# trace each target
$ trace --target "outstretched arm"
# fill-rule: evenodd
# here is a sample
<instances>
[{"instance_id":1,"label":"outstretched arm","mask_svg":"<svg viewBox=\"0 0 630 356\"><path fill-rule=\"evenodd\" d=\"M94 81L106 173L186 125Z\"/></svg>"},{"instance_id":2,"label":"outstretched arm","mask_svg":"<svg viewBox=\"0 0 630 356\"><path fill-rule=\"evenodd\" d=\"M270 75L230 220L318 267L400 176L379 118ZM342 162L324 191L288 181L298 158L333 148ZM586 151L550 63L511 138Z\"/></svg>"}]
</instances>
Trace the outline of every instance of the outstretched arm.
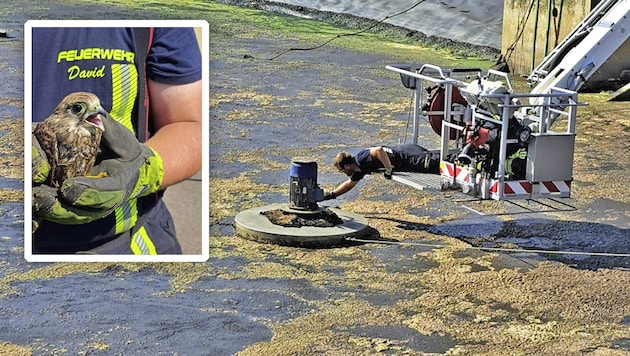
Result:
<instances>
[{"instance_id":1,"label":"outstretched arm","mask_svg":"<svg viewBox=\"0 0 630 356\"><path fill-rule=\"evenodd\" d=\"M335 197L342 195L349 191L357 185L358 181L353 181L350 179L348 179L333 190L333 195L334 193Z\"/></svg>"}]
</instances>

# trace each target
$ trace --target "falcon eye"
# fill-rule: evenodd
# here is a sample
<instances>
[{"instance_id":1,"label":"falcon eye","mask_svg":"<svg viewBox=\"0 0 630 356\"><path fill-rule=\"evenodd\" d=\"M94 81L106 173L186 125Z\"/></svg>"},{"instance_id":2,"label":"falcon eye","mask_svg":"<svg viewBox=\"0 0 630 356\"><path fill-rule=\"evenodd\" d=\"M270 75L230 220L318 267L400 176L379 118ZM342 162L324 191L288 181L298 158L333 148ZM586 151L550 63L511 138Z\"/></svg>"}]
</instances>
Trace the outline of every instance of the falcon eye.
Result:
<instances>
[{"instance_id":1,"label":"falcon eye","mask_svg":"<svg viewBox=\"0 0 630 356\"><path fill-rule=\"evenodd\" d=\"M85 105L81 104L75 104L71 105L70 109L74 115L75 114L78 115L83 114L86 108Z\"/></svg>"}]
</instances>

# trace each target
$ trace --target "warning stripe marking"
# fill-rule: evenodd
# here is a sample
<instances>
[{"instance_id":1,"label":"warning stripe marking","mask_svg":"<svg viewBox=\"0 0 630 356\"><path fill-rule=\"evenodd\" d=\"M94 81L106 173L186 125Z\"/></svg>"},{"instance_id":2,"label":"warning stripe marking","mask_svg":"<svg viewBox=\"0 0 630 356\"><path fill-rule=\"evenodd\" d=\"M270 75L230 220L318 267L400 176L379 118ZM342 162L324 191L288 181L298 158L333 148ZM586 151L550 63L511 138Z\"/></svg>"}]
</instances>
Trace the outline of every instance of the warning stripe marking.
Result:
<instances>
[{"instance_id":1,"label":"warning stripe marking","mask_svg":"<svg viewBox=\"0 0 630 356\"><path fill-rule=\"evenodd\" d=\"M460 182L469 182L469 173L467 169L464 169L452 163L442 161L440 167L440 171L441 175L451 178L455 177L456 180Z\"/></svg>"},{"instance_id":2,"label":"warning stripe marking","mask_svg":"<svg viewBox=\"0 0 630 356\"><path fill-rule=\"evenodd\" d=\"M534 183L526 180L508 181L503 183L503 196L510 196L514 197L523 196L527 197L533 195ZM559 194L564 195L570 193L572 180L564 181L547 181L535 183L539 191L535 195L552 195ZM445 177L450 178L455 178L456 181L462 183L468 183L470 178L468 170L449 162L442 161L440 167L440 174ZM499 181L491 178L489 191L496 196L498 195L498 187Z\"/></svg>"},{"instance_id":3,"label":"warning stripe marking","mask_svg":"<svg viewBox=\"0 0 630 356\"><path fill-rule=\"evenodd\" d=\"M540 193L542 194L565 193L570 192L571 181L549 181L545 182L541 182L541 186Z\"/></svg>"},{"instance_id":4,"label":"warning stripe marking","mask_svg":"<svg viewBox=\"0 0 630 356\"><path fill-rule=\"evenodd\" d=\"M516 195L531 194L532 190L532 184L528 181L517 181L513 182L504 182L504 195ZM494 183L491 191L495 193L498 191L497 182Z\"/></svg>"}]
</instances>

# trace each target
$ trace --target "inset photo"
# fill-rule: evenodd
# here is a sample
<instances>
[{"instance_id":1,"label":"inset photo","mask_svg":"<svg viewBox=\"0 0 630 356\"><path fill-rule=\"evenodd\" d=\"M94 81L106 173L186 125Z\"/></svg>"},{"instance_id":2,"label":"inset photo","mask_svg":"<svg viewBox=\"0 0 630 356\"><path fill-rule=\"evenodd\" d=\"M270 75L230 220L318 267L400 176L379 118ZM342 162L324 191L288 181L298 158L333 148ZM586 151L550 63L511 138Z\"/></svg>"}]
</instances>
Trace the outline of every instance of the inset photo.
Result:
<instances>
[{"instance_id":1,"label":"inset photo","mask_svg":"<svg viewBox=\"0 0 630 356\"><path fill-rule=\"evenodd\" d=\"M28 261L41 262L75 261L80 262L141 262L206 261L209 255L208 208L208 88L208 22L195 20L159 21L27 21L25 27L25 257Z\"/></svg>"}]
</instances>

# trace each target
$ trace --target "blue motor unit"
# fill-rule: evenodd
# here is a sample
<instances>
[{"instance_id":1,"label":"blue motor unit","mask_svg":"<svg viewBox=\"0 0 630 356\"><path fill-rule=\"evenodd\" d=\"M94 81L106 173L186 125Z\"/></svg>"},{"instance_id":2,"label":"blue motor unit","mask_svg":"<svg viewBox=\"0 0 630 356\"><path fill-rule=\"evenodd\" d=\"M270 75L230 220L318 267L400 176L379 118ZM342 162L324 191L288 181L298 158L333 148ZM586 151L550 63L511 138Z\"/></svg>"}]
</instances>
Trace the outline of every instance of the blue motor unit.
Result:
<instances>
[{"instance_id":1,"label":"blue motor unit","mask_svg":"<svg viewBox=\"0 0 630 356\"><path fill-rule=\"evenodd\" d=\"M314 210L318 209L317 201L323 201L323 190L317 185L317 162L304 159L293 159L290 169L290 195L289 208L301 210Z\"/></svg>"}]
</instances>

